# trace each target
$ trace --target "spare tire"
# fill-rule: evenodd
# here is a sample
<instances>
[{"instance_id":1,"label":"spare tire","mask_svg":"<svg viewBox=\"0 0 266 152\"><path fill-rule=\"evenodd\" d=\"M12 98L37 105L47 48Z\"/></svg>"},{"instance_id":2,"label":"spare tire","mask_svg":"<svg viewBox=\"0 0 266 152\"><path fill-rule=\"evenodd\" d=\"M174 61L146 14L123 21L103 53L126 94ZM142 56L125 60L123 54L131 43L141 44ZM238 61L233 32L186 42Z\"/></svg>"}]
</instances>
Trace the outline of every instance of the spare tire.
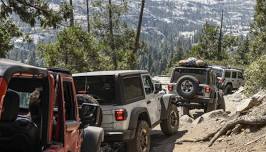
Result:
<instances>
[{"instance_id":1,"label":"spare tire","mask_svg":"<svg viewBox=\"0 0 266 152\"><path fill-rule=\"evenodd\" d=\"M199 89L199 83L198 83L199 81L193 76L187 75L185 75L181 77L177 80L177 92L181 97L190 99L195 98L196 95Z\"/></svg>"}]
</instances>

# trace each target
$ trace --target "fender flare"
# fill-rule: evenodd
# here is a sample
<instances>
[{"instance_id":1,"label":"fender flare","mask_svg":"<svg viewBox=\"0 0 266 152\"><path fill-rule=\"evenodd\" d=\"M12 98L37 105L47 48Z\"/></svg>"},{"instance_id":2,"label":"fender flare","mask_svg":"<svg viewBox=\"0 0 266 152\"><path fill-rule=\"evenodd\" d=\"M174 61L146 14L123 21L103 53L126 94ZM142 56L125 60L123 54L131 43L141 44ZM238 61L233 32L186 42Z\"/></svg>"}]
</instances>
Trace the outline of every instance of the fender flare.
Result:
<instances>
[{"instance_id":1,"label":"fender flare","mask_svg":"<svg viewBox=\"0 0 266 152\"><path fill-rule=\"evenodd\" d=\"M91 126L89 126L84 129L83 130L83 140L81 146L81 152L99 152L100 150L101 143L104 141L104 132L103 128Z\"/></svg>"},{"instance_id":2,"label":"fender flare","mask_svg":"<svg viewBox=\"0 0 266 152\"><path fill-rule=\"evenodd\" d=\"M176 100L176 96L173 94L166 94L162 96L160 100L161 106L161 120L163 120L167 119L167 113L170 106L170 104L175 104Z\"/></svg>"},{"instance_id":3,"label":"fender flare","mask_svg":"<svg viewBox=\"0 0 266 152\"><path fill-rule=\"evenodd\" d=\"M137 107L133 109L130 115L130 119L128 128L129 130L133 130L137 128L139 117L142 113L145 117L147 118L145 118L150 126L151 126L151 123L149 114L147 108L141 107Z\"/></svg>"}]
</instances>

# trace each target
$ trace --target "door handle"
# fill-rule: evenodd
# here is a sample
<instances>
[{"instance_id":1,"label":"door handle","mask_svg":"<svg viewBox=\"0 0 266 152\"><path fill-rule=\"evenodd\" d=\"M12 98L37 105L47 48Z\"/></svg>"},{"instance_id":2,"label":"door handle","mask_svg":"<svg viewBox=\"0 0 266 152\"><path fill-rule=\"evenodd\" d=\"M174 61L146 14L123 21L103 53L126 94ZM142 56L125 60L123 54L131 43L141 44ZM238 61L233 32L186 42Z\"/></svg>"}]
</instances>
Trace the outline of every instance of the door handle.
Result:
<instances>
[{"instance_id":1,"label":"door handle","mask_svg":"<svg viewBox=\"0 0 266 152\"><path fill-rule=\"evenodd\" d=\"M147 104L150 104L151 102L152 101L147 101Z\"/></svg>"}]
</instances>

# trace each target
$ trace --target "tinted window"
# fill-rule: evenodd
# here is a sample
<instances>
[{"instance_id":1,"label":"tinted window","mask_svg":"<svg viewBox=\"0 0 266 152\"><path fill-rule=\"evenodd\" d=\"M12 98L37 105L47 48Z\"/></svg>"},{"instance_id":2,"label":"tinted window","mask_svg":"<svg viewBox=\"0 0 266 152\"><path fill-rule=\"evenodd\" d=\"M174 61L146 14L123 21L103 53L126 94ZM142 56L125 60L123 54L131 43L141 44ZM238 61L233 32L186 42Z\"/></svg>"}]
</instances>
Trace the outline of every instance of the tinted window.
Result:
<instances>
[{"instance_id":1,"label":"tinted window","mask_svg":"<svg viewBox=\"0 0 266 152\"><path fill-rule=\"evenodd\" d=\"M144 97L143 91L142 89L142 85L140 77L132 77L128 78L124 78L123 80L124 88L124 92L125 100L128 102L133 100L136 99Z\"/></svg>"},{"instance_id":2,"label":"tinted window","mask_svg":"<svg viewBox=\"0 0 266 152\"><path fill-rule=\"evenodd\" d=\"M215 71L216 77L222 77L223 75L223 70L217 69L213 69L214 73Z\"/></svg>"},{"instance_id":3,"label":"tinted window","mask_svg":"<svg viewBox=\"0 0 266 152\"><path fill-rule=\"evenodd\" d=\"M89 76L87 77L76 77L74 78L76 85L77 92L84 92L84 91L88 94L92 96L101 104L107 104L114 103L115 99L115 81L114 76Z\"/></svg>"},{"instance_id":4,"label":"tinted window","mask_svg":"<svg viewBox=\"0 0 266 152\"><path fill-rule=\"evenodd\" d=\"M74 78L74 79L76 86L76 88L77 92L86 91L87 90L86 85L86 77L78 77Z\"/></svg>"},{"instance_id":5,"label":"tinted window","mask_svg":"<svg viewBox=\"0 0 266 152\"><path fill-rule=\"evenodd\" d=\"M65 114L66 114L65 117L66 120L75 120L75 108L74 101L73 90L72 83L70 82L64 81L63 84L64 99L65 105L65 111L66 109Z\"/></svg>"},{"instance_id":6,"label":"tinted window","mask_svg":"<svg viewBox=\"0 0 266 152\"><path fill-rule=\"evenodd\" d=\"M238 78L243 79L244 78L242 73L240 71L238 74Z\"/></svg>"},{"instance_id":7,"label":"tinted window","mask_svg":"<svg viewBox=\"0 0 266 152\"><path fill-rule=\"evenodd\" d=\"M154 92L154 88L151 78L150 80L150 76L143 76L143 80L145 92L147 95L150 94Z\"/></svg>"},{"instance_id":8,"label":"tinted window","mask_svg":"<svg viewBox=\"0 0 266 152\"><path fill-rule=\"evenodd\" d=\"M225 78L230 78L231 76L231 72L230 71L226 71L225 74Z\"/></svg>"},{"instance_id":9,"label":"tinted window","mask_svg":"<svg viewBox=\"0 0 266 152\"><path fill-rule=\"evenodd\" d=\"M173 74L171 79L171 83L175 83L179 78L185 75L192 75L196 77L200 82L202 84L206 84L208 80L207 79L207 70L205 69L185 69L181 68L179 69L175 69L174 73Z\"/></svg>"},{"instance_id":10,"label":"tinted window","mask_svg":"<svg viewBox=\"0 0 266 152\"><path fill-rule=\"evenodd\" d=\"M20 106L18 107L28 109L29 107L29 98L31 93L25 92L16 92L19 94L20 100Z\"/></svg>"},{"instance_id":11,"label":"tinted window","mask_svg":"<svg viewBox=\"0 0 266 152\"><path fill-rule=\"evenodd\" d=\"M237 72L232 72L232 78L236 78L237 76Z\"/></svg>"}]
</instances>

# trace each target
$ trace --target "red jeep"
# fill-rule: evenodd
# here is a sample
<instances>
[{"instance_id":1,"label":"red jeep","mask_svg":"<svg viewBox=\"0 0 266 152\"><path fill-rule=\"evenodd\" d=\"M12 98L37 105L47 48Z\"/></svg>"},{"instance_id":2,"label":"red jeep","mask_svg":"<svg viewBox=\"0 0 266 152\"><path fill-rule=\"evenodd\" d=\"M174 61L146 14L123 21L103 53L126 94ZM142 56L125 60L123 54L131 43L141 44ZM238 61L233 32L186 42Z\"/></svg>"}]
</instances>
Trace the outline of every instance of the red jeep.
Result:
<instances>
[{"instance_id":1,"label":"red jeep","mask_svg":"<svg viewBox=\"0 0 266 152\"><path fill-rule=\"evenodd\" d=\"M0 59L0 152L43 152L84 152L94 152L98 151L103 138L103 131L101 128L88 126L85 122L87 122L85 118L90 118L83 115L84 120L80 120L75 88L72 77L70 72L58 69L48 69L31 66L6 59ZM90 108L88 104L84 104L81 109L85 111Z\"/></svg>"}]
</instances>

